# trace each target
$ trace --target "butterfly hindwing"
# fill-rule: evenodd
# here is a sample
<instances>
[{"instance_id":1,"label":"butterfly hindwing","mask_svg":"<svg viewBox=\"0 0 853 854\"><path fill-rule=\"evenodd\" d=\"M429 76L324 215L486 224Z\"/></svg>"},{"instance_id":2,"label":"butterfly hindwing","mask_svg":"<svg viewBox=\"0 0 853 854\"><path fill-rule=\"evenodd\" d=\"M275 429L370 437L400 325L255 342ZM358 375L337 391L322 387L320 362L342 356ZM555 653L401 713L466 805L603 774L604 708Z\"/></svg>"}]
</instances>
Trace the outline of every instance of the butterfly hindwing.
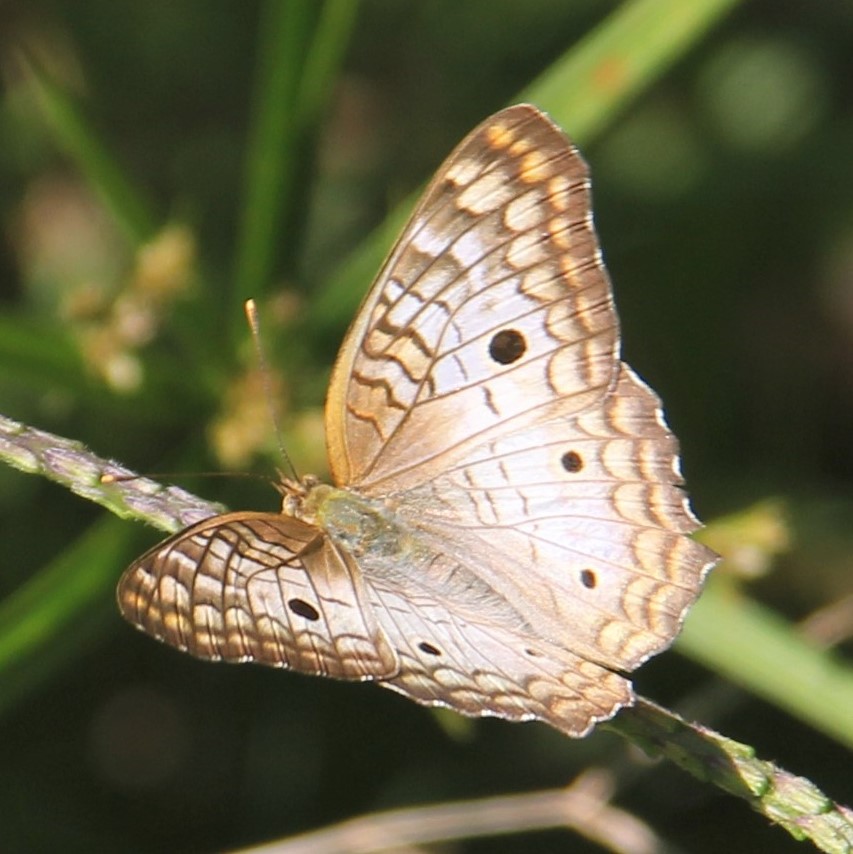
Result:
<instances>
[{"instance_id":1,"label":"butterfly hindwing","mask_svg":"<svg viewBox=\"0 0 853 854\"><path fill-rule=\"evenodd\" d=\"M687 535L699 526L680 487L676 440L660 418L658 397L624 365L617 385L598 406L569 419L548 421L490 439L399 497L400 514L438 548L476 567L477 575L513 605L539 635L559 642L566 650L613 668L629 670L670 644L716 555Z\"/></svg>"},{"instance_id":2,"label":"butterfly hindwing","mask_svg":"<svg viewBox=\"0 0 853 854\"><path fill-rule=\"evenodd\" d=\"M423 704L447 707L469 716L494 716L516 721L539 719L575 737L585 735L597 721L607 719L633 700L630 683L620 675L543 640L525 633L419 589L416 581L406 590L374 584L370 593L378 615L401 661L400 674L380 684Z\"/></svg>"},{"instance_id":3,"label":"butterfly hindwing","mask_svg":"<svg viewBox=\"0 0 853 854\"><path fill-rule=\"evenodd\" d=\"M362 577L348 556L343 555L314 527L278 514L242 512L207 519L161 543L135 562L122 577L118 590L119 607L127 619L156 638L202 659L235 661L250 661L345 679L376 679L395 674L400 665L365 596Z\"/></svg>"}]
</instances>

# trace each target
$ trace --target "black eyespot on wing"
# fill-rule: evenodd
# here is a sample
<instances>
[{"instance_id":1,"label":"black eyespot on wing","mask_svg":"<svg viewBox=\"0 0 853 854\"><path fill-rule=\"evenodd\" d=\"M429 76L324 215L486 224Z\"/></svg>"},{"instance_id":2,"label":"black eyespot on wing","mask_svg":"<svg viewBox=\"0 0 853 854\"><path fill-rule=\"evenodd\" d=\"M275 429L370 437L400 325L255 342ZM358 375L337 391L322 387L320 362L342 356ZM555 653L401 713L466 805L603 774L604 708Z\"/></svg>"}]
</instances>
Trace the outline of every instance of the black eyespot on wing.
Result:
<instances>
[{"instance_id":1,"label":"black eyespot on wing","mask_svg":"<svg viewBox=\"0 0 853 854\"><path fill-rule=\"evenodd\" d=\"M594 571L589 569L585 569L581 571L580 576L581 583L588 589L594 589L597 585L597 577Z\"/></svg>"},{"instance_id":2,"label":"black eyespot on wing","mask_svg":"<svg viewBox=\"0 0 853 854\"><path fill-rule=\"evenodd\" d=\"M317 621L320 616L318 611L309 603L297 598L288 600L288 607L296 614L310 621Z\"/></svg>"},{"instance_id":3,"label":"black eyespot on wing","mask_svg":"<svg viewBox=\"0 0 853 854\"><path fill-rule=\"evenodd\" d=\"M535 650L531 648L525 648L524 653L530 657L537 657L541 654Z\"/></svg>"},{"instance_id":4,"label":"black eyespot on wing","mask_svg":"<svg viewBox=\"0 0 853 854\"><path fill-rule=\"evenodd\" d=\"M493 336L489 344L489 353L492 359L500 364L505 365L515 362L525 353L527 347L525 337L515 329L506 329L498 332Z\"/></svg>"},{"instance_id":5,"label":"black eyespot on wing","mask_svg":"<svg viewBox=\"0 0 853 854\"><path fill-rule=\"evenodd\" d=\"M561 460L562 467L569 473L576 473L582 470L584 463L582 457L576 451L568 451L562 455Z\"/></svg>"},{"instance_id":6,"label":"black eyespot on wing","mask_svg":"<svg viewBox=\"0 0 853 854\"><path fill-rule=\"evenodd\" d=\"M441 656L441 651L433 645L427 642L420 642L418 645L419 649L425 653L435 656Z\"/></svg>"}]
</instances>

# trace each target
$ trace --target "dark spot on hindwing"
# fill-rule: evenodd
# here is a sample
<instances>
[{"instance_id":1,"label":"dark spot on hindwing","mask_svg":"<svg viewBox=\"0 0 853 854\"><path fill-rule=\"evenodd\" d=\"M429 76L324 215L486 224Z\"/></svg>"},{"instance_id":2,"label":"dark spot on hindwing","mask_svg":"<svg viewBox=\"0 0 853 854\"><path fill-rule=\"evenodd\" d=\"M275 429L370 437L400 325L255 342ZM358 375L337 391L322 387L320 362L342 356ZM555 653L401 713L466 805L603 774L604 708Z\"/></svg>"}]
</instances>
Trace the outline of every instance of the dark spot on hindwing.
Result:
<instances>
[{"instance_id":1,"label":"dark spot on hindwing","mask_svg":"<svg viewBox=\"0 0 853 854\"><path fill-rule=\"evenodd\" d=\"M489 353L492 359L500 364L505 365L516 362L525 352L527 348L525 337L515 329L506 329L498 332L493 336L489 344Z\"/></svg>"},{"instance_id":2,"label":"dark spot on hindwing","mask_svg":"<svg viewBox=\"0 0 853 854\"><path fill-rule=\"evenodd\" d=\"M423 652L430 655L437 656L441 656L441 651L433 645L427 642L420 642L418 645L419 649Z\"/></svg>"},{"instance_id":3,"label":"dark spot on hindwing","mask_svg":"<svg viewBox=\"0 0 853 854\"><path fill-rule=\"evenodd\" d=\"M296 614L310 621L317 621L320 616L319 612L309 603L303 600L294 597L287 602L289 608Z\"/></svg>"},{"instance_id":4,"label":"dark spot on hindwing","mask_svg":"<svg viewBox=\"0 0 853 854\"><path fill-rule=\"evenodd\" d=\"M594 589L597 585L597 577L595 572L590 569L585 569L581 571L580 576L581 583L588 589Z\"/></svg>"},{"instance_id":5,"label":"dark spot on hindwing","mask_svg":"<svg viewBox=\"0 0 853 854\"><path fill-rule=\"evenodd\" d=\"M584 464L581 455L574 451L568 451L562 455L561 460L562 467L569 473L576 473L582 470Z\"/></svg>"}]
</instances>

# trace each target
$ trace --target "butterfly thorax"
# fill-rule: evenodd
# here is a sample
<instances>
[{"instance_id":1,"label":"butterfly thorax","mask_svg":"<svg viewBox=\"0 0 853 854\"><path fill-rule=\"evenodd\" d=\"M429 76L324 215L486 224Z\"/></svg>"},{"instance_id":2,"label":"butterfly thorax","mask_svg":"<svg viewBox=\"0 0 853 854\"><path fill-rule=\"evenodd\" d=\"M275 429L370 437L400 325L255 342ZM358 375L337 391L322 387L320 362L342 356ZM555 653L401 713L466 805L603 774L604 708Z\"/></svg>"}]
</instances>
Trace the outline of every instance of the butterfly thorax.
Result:
<instances>
[{"instance_id":1,"label":"butterfly thorax","mask_svg":"<svg viewBox=\"0 0 853 854\"><path fill-rule=\"evenodd\" d=\"M414 538L394 512L383 503L361 496L350 490L309 481L303 495L296 498L284 512L291 514L305 522L317 526L336 543L355 556L370 555L377 558L411 559L416 549Z\"/></svg>"},{"instance_id":2,"label":"butterfly thorax","mask_svg":"<svg viewBox=\"0 0 853 854\"><path fill-rule=\"evenodd\" d=\"M395 502L368 498L349 489L330 486L311 480L303 496L292 503L293 516L318 528L339 548L357 559L357 564L366 578L382 587L390 583L394 588L405 583L413 596L416 589L423 595L439 599L446 597L451 598L460 612L485 615L496 622L519 631L527 625L517 610L464 562L455 557L425 531L411 515L398 512ZM421 509L426 502L415 502Z\"/></svg>"}]
</instances>

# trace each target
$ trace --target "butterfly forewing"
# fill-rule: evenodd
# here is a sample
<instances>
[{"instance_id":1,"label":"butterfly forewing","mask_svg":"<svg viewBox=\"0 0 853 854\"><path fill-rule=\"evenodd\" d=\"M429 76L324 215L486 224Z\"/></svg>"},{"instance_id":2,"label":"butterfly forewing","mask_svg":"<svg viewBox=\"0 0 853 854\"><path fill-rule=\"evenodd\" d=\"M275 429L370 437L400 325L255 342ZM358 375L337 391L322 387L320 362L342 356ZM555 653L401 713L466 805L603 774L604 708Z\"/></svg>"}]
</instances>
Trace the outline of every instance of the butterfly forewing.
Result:
<instances>
[{"instance_id":1,"label":"butterfly forewing","mask_svg":"<svg viewBox=\"0 0 853 854\"><path fill-rule=\"evenodd\" d=\"M562 132L534 108L522 105L502 111L473 131L438 170L381 272L343 346L332 379L326 413L330 461L336 482L379 494L406 487L421 477L419 466L434 470L446 454L514 421L529 423L558 397L566 414L593 405L614 382L618 331L609 284L590 217L589 185L586 165Z\"/></svg>"}]
</instances>

